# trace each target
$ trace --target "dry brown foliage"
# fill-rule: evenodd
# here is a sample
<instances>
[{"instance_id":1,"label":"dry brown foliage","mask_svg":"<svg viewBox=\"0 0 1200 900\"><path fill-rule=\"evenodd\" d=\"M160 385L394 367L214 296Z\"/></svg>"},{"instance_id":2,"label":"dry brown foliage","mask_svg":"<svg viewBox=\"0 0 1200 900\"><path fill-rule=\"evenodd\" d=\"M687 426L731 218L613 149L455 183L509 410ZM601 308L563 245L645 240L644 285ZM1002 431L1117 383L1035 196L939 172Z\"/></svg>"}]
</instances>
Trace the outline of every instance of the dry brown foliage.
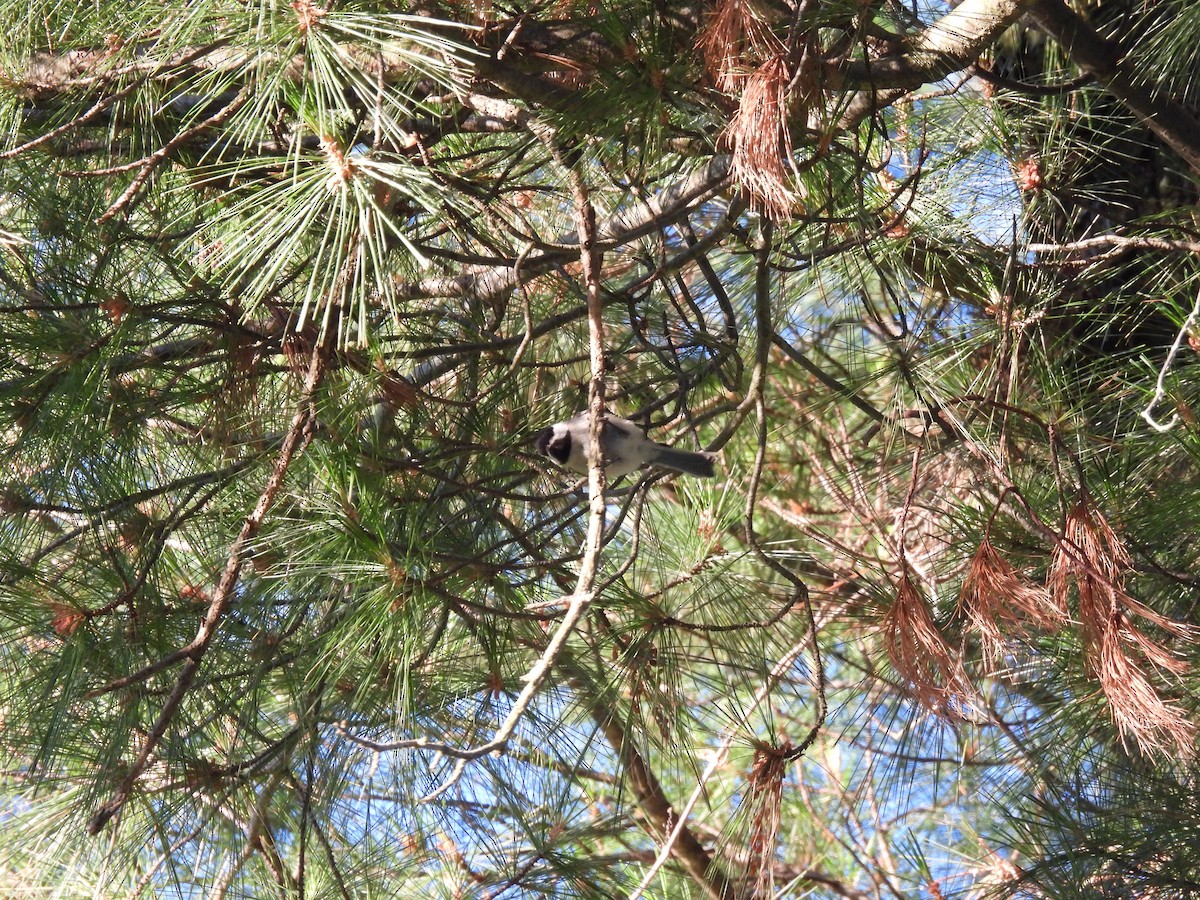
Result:
<instances>
[{"instance_id":1,"label":"dry brown foliage","mask_svg":"<svg viewBox=\"0 0 1200 900\"><path fill-rule=\"evenodd\" d=\"M790 742L779 748L763 746L756 748L753 762L748 774L745 800L751 810L750 835L748 847L747 875L753 887L751 897L771 897L773 893L773 876L776 860L776 848L781 821L782 795L788 767L789 753L795 747Z\"/></svg>"},{"instance_id":2,"label":"dry brown foliage","mask_svg":"<svg viewBox=\"0 0 1200 900\"><path fill-rule=\"evenodd\" d=\"M784 49L782 42L771 31L758 7L750 0L718 0L697 42L703 56L706 71L718 89L728 93L738 93L754 68L764 59L780 55Z\"/></svg>"},{"instance_id":3,"label":"dry brown foliage","mask_svg":"<svg viewBox=\"0 0 1200 900\"><path fill-rule=\"evenodd\" d=\"M1081 637L1090 670L1094 673L1107 700L1122 742L1133 741L1146 755L1170 755L1170 744L1178 757L1191 755L1196 729L1176 703L1166 702L1152 682L1145 662L1176 675L1188 666L1130 622L1135 615L1175 635L1190 636L1188 629L1145 606L1125 592L1125 578L1133 570L1129 552L1091 497L1083 496L1068 513L1062 538L1053 554L1048 585L1056 603L1065 609L1072 587L1077 595Z\"/></svg>"},{"instance_id":4,"label":"dry brown foliage","mask_svg":"<svg viewBox=\"0 0 1200 900\"><path fill-rule=\"evenodd\" d=\"M81 611L64 603L56 601L49 601L48 606L53 615L50 624L53 630L62 638L66 638L73 634L86 619L86 615Z\"/></svg>"},{"instance_id":5,"label":"dry brown foliage","mask_svg":"<svg viewBox=\"0 0 1200 900\"><path fill-rule=\"evenodd\" d=\"M748 192L752 208L773 220L784 220L790 217L799 198L789 185L790 174L784 160L792 159L793 149L788 123L788 90L790 75L786 60L778 55L761 66L746 81L738 109L722 134L722 142L731 149L732 156L731 169L734 179Z\"/></svg>"},{"instance_id":6,"label":"dry brown foliage","mask_svg":"<svg viewBox=\"0 0 1200 900\"><path fill-rule=\"evenodd\" d=\"M935 623L927 602L918 587L910 567L905 562L897 587L895 599L884 620L883 632L884 646L897 673L906 682L914 697L922 706L941 715L952 715L968 704L973 691L960 661L948 645Z\"/></svg>"},{"instance_id":7,"label":"dry brown foliage","mask_svg":"<svg viewBox=\"0 0 1200 900\"><path fill-rule=\"evenodd\" d=\"M979 635L983 655L994 663L1005 655L1005 631L1026 634L1031 625L1047 632L1058 631L1067 621L1066 609L1047 589L1023 578L1016 568L1000 554L985 536L972 560L961 589L958 611L965 616L968 626Z\"/></svg>"}]
</instances>

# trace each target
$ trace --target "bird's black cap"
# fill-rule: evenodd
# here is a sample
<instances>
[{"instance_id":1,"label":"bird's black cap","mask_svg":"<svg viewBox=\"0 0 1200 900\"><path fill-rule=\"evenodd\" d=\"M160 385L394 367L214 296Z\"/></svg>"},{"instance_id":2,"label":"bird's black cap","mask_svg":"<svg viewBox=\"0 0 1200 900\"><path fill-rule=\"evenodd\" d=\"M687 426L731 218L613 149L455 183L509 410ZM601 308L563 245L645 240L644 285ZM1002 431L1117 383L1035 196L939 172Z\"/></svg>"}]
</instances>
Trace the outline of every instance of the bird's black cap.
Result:
<instances>
[{"instance_id":1,"label":"bird's black cap","mask_svg":"<svg viewBox=\"0 0 1200 900\"><path fill-rule=\"evenodd\" d=\"M534 439L534 445L537 452L554 460L561 465L565 463L570 456L571 442L570 435L566 433L556 434L555 429L551 427L547 427L538 432Z\"/></svg>"}]
</instances>

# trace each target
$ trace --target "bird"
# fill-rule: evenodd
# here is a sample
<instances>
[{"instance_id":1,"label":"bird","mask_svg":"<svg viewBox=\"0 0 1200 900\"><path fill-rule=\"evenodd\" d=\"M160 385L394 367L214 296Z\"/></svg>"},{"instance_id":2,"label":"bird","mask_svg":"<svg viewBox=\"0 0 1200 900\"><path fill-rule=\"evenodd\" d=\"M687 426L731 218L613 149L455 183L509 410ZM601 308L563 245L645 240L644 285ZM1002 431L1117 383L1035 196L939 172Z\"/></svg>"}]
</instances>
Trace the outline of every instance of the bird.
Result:
<instances>
[{"instance_id":1,"label":"bird","mask_svg":"<svg viewBox=\"0 0 1200 900\"><path fill-rule=\"evenodd\" d=\"M649 439L635 423L615 415L606 414L602 425L601 442L606 478L614 480L647 464L698 477L715 477L715 453L678 450ZM535 450L561 467L585 475L589 467L588 449L590 445L588 411L582 411L571 418L542 429L534 438Z\"/></svg>"}]
</instances>

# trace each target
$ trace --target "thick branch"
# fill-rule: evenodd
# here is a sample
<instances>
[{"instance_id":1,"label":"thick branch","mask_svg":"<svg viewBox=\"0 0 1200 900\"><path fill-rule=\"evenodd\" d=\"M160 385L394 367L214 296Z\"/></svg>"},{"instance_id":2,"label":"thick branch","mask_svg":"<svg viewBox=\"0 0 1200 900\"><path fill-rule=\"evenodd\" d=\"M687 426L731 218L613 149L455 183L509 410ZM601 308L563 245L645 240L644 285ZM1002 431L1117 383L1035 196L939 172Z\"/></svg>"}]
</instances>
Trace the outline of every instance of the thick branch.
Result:
<instances>
[{"instance_id":1,"label":"thick branch","mask_svg":"<svg viewBox=\"0 0 1200 900\"><path fill-rule=\"evenodd\" d=\"M1030 8L1030 15L1040 29L1057 40L1076 64L1099 81L1169 147L1182 158L1194 172L1200 173L1200 123L1187 108L1138 78L1132 68L1122 57L1122 52L1117 44L1104 38L1084 19L1059 0L1037 0Z\"/></svg>"},{"instance_id":2,"label":"thick branch","mask_svg":"<svg viewBox=\"0 0 1200 900\"><path fill-rule=\"evenodd\" d=\"M671 847L671 852L697 884L704 888L710 900L726 900L735 896L734 888L721 868L715 865L709 852L680 818L668 799L661 784L622 727L612 710L594 702L595 694L589 690L590 710L594 721L598 724L609 743L618 753L630 786L642 811L664 838L677 829L678 833Z\"/></svg>"},{"instance_id":3,"label":"thick branch","mask_svg":"<svg viewBox=\"0 0 1200 900\"><path fill-rule=\"evenodd\" d=\"M831 86L863 86L875 91L885 89L912 89L947 76L966 67L1030 6L1033 0L965 0L947 14L931 24L908 42L908 49L902 55L880 59L856 60L840 67L832 76Z\"/></svg>"},{"instance_id":4,"label":"thick branch","mask_svg":"<svg viewBox=\"0 0 1200 900\"><path fill-rule=\"evenodd\" d=\"M943 78L969 65L1011 24L1025 12L1033 0L965 0L957 8L930 26L913 40L913 50L898 57L854 62L841 67L828 82L829 87L858 84L870 86L852 96L844 105L837 120L839 129L849 130L877 110L885 108L914 88ZM818 130L822 127L818 117L809 126Z\"/></svg>"}]
</instances>

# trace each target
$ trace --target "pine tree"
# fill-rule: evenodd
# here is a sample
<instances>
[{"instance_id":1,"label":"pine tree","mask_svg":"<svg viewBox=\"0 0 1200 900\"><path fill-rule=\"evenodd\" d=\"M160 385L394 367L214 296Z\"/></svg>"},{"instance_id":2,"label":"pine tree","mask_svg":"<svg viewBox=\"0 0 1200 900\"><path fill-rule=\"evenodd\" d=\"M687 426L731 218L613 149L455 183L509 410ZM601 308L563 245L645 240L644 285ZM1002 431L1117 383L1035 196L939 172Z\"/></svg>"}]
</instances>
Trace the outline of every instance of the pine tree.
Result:
<instances>
[{"instance_id":1,"label":"pine tree","mask_svg":"<svg viewBox=\"0 0 1200 900\"><path fill-rule=\"evenodd\" d=\"M531 5L373 2L0 3L11 34L3 51L0 267L0 820L0 883L6 896L588 897L1185 896L1196 887L1195 737L1197 433L1191 377L1200 277L1196 264L1200 4L1130 0L967 0L954 4L725 0L692 6L641 0ZM536 453L537 431L582 409L618 412L664 443L719 453L717 477L574 475Z\"/></svg>"}]
</instances>

